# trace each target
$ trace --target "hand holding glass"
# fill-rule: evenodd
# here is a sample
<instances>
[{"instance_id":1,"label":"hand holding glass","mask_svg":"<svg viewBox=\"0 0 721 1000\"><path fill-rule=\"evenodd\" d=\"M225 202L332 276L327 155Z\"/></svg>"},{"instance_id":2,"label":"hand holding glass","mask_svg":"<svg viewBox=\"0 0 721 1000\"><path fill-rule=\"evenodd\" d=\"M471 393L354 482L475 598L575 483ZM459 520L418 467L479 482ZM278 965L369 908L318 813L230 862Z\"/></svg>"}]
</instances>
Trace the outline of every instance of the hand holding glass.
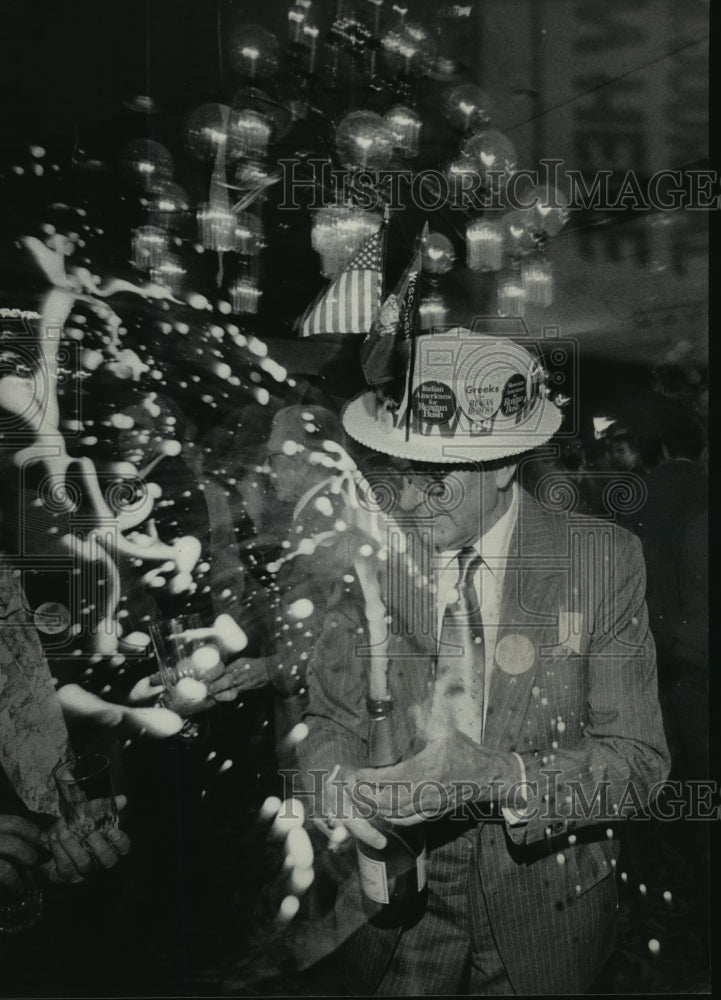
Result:
<instances>
[{"instance_id":1,"label":"hand holding glass","mask_svg":"<svg viewBox=\"0 0 721 1000\"><path fill-rule=\"evenodd\" d=\"M224 671L218 650L208 642L207 629L201 629L198 615L187 615L150 625L150 631L158 665L160 679L165 689L163 705L185 717L193 715L210 707L208 684Z\"/></svg>"},{"instance_id":2,"label":"hand holding glass","mask_svg":"<svg viewBox=\"0 0 721 1000\"><path fill-rule=\"evenodd\" d=\"M88 754L64 762L55 769L55 779L59 794L61 814L71 834L80 840L86 840L96 833L103 834L118 826L118 816L108 757L98 754Z\"/></svg>"},{"instance_id":3,"label":"hand holding glass","mask_svg":"<svg viewBox=\"0 0 721 1000\"><path fill-rule=\"evenodd\" d=\"M125 805L125 796L115 796L108 757L98 754L88 754L61 763L55 770L54 775L58 791L61 817L43 834L43 841L52 856L43 869L51 881L65 883L79 882L103 868L112 868L121 856L130 852L130 840L118 825L118 809Z\"/></svg>"}]
</instances>

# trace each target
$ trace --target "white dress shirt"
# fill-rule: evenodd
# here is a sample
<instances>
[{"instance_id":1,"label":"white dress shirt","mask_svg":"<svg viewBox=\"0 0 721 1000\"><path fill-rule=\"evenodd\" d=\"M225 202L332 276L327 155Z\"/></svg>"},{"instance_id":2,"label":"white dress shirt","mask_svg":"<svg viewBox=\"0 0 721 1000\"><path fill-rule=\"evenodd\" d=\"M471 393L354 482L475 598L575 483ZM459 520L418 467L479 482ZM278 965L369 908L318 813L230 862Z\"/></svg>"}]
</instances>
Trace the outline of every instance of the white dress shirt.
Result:
<instances>
[{"instance_id":1,"label":"white dress shirt","mask_svg":"<svg viewBox=\"0 0 721 1000\"><path fill-rule=\"evenodd\" d=\"M504 579L511 537L517 521L519 501L517 483L511 484L512 496L508 509L502 516L473 546L482 560L474 578L474 585L479 596L484 636L484 687L482 733L483 740L492 673L494 665ZM437 634L440 640L443 619L447 605L454 603L458 599L459 565L459 550L449 550L442 553L436 560L437 614ZM526 818L523 809L515 810L503 808L502 813L507 822L512 825L524 822ZM522 783L526 783L526 769L520 754L513 753L519 765L519 776Z\"/></svg>"},{"instance_id":2,"label":"white dress shirt","mask_svg":"<svg viewBox=\"0 0 721 1000\"><path fill-rule=\"evenodd\" d=\"M482 560L474 578L474 584L479 597L483 626L485 655L484 714L482 730L485 726L485 719L498 630L504 577L511 537L516 523L518 510L518 490L515 482L511 485L512 495L509 507L499 520L481 537L472 545ZM442 624L446 606L456 601L458 597L457 585L459 580L458 550L447 550L437 557L437 584L437 634L440 640Z\"/></svg>"}]
</instances>

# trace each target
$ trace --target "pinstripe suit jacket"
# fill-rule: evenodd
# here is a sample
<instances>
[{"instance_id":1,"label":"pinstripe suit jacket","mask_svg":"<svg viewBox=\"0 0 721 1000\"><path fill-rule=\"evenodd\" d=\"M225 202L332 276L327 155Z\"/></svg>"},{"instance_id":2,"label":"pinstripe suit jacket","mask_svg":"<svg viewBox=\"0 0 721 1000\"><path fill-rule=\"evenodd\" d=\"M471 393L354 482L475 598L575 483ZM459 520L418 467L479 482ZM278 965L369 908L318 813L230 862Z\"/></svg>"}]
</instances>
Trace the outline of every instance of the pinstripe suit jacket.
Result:
<instances>
[{"instance_id":1,"label":"pinstripe suit jacket","mask_svg":"<svg viewBox=\"0 0 721 1000\"><path fill-rule=\"evenodd\" d=\"M614 867L618 844L606 835L608 821L593 815L579 818L566 783L575 783L576 799L591 802L600 782L607 782L609 805L627 803L629 781L642 800L653 784L667 776L669 762L657 697L655 654L644 601L645 571L637 539L608 521L550 513L519 489L519 513L508 555L484 736L486 746L522 755L531 789L528 822L513 826L500 821L480 823L478 869L471 891L483 893L498 947L515 990L520 993L571 993L586 990L610 950L613 919L617 904ZM308 739L301 746L301 764L307 769L366 764L368 662L362 609L352 590L330 607L309 667ZM389 642L389 680L394 703L394 725L407 756L418 750L414 719L427 702L437 641L419 608L427 606L420 582L405 575L395 579ZM374 991L396 943L398 931L377 931L374 949L352 973L359 994ZM358 885L352 877L342 888L336 908L336 932L340 942L363 923Z\"/></svg>"}]
</instances>

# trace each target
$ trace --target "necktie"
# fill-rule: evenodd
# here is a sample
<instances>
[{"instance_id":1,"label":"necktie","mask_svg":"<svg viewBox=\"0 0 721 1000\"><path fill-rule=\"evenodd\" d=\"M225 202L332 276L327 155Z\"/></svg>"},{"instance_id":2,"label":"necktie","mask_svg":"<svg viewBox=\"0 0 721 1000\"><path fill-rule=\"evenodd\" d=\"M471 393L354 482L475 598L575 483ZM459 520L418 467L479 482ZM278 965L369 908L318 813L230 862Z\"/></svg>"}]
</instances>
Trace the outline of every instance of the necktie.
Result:
<instances>
[{"instance_id":1,"label":"necktie","mask_svg":"<svg viewBox=\"0 0 721 1000\"><path fill-rule=\"evenodd\" d=\"M479 597L473 580L483 560L473 548L462 549L458 556L459 570L457 601L446 606L442 625L434 691L433 721L436 728L456 728L480 743L482 733L485 667L483 629Z\"/></svg>"}]
</instances>

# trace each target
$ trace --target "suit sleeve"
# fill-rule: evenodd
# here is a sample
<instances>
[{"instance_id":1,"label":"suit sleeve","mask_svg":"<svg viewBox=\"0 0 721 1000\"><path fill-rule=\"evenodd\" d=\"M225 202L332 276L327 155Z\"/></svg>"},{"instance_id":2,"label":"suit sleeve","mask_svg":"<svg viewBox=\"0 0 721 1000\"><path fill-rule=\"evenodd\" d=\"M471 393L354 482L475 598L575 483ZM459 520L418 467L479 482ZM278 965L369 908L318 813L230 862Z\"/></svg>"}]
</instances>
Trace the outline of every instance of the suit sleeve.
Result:
<instances>
[{"instance_id":1,"label":"suit sleeve","mask_svg":"<svg viewBox=\"0 0 721 1000\"><path fill-rule=\"evenodd\" d=\"M575 746L521 754L528 783L526 821L517 825L505 824L510 837L517 843L533 843L551 835L562 835L579 827L606 821L612 816L627 817L637 805L647 806L655 784L667 777L670 763L658 700L655 649L649 629L645 598L645 569L638 539L619 529L612 559L612 574L607 586L601 587L588 647L587 666L587 712L583 735ZM585 566L586 586L597 569Z\"/></svg>"},{"instance_id":2,"label":"suit sleeve","mask_svg":"<svg viewBox=\"0 0 721 1000\"><path fill-rule=\"evenodd\" d=\"M360 611L356 607L344 605L328 611L325 616L323 626L309 663L308 674L308 705L304 717L309 729L308 737L299 745L299 759L303 770L320 769L331 770L334 765L357 766L366 760L366 727L367 667L364 658L357 654L359 646L366 641Z\"/></svg>"}]
</instances>

